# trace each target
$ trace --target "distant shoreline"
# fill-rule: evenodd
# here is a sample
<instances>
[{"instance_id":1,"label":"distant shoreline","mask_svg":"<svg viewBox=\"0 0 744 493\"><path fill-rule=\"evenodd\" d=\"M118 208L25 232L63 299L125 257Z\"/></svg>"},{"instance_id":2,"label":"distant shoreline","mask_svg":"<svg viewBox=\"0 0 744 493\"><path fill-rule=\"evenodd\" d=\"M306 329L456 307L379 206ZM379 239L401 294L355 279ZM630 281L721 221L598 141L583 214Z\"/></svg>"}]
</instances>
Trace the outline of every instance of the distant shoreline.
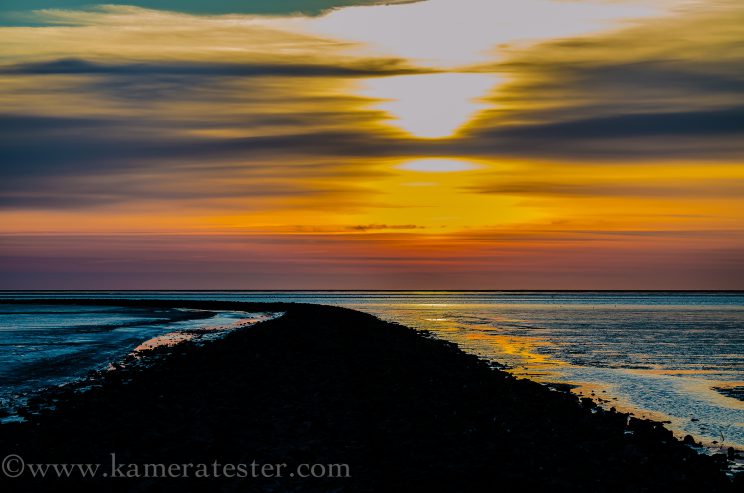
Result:
<instances>
[{"instance_id":1,"label":"distant shoreline","mask_svg":"<svg viewBox=\"0 0 744 493\"><path fill-rule=\"evenodd\" d=\"M221 292L250 293L261 293L266 292L289 293L293 292L304 293L320 292L325 293L341 293L345 292L368 293L378 292L397 293L446 293L450 292L457 293L559 293L689 293L730 293L743 294L744 290L736 290L726 289L676 290L670 289L664 290L624 289L480 289L70 289L52 290L22 289L18 290L8 289L0 289L0 294L9 293L112 293L163 292L192 293L204 292L208 293Z\"/></svg>"},{"instance_id":2,"label":"distant shoreline","mask_svg":"<svg viewBox=\"0 0 744 493\"><path fill-rule=\"evenodd\" d=\"M370 315L344 308L296 303L262 303L222 301L79 299L22 299L11 303L285 312L285 316L234 332L200 347L187 343L151 351L155 364L102 373L92 389L82 394L70 389L51 394L29 410L27 423L0 425L0 455L19 454L28 462L105 462L112 451L132 462L245 462L251 457L264 461L343 463L351 467L351 477L305 481L289 478L253 480L250 491L394 491L398 488L426 488L432 491L479 491L508 486L596 491L598 487L612 491L735 491L723 472L725 456L703 457L677 440L660 424L597 408L593 402L526 380L519 380L448 343L400 325L383 322ZM185 480L140 480L132 480L132 487L154 486L166 491L183 489ZM43 490L62 483L22 478L11 483ZM96 489L107 486L106 478L76 482L77 487ZM242 483L224 478L214 483L216 490L240 487Z\"/></svg>"}]
</instances>

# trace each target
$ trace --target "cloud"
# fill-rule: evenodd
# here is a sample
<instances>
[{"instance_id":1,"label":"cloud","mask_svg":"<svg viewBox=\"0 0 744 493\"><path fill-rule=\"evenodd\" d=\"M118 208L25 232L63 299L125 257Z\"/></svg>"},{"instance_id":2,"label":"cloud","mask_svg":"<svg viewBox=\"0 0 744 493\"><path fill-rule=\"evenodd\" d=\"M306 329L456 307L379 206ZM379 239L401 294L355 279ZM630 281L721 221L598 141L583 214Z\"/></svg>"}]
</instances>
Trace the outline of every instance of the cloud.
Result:
<instances>
[{"instance_id":1,"label":"cloud","mask_svg":"<svg viewBox=\"0 0 744 493\"><path fill-rule=\"evenodd\" d=\"M0 105L0 210L81 209L105 206L136 207L138 203L182 203L211 208L254 210L282 198L311 209L324 207L322 196L352 206L374 192L355 182L355 178L375 176L381 171L343 162L339 157L390 154L397 146L386 145L388 130L371 128L382 115L368 107L369 101L351 94L347 87L359 79L424 72L401 60L383 57L348 57L341 52L349 44L300 34L285 29L283 18L205 17L112 6L85 12L59 11L38 14L61 25L54 27L0 29L0 37L8 48L0 59L0 85L4 91Z\"/></svg>"},{"instance_id":2,"label":"cloud","mask_svg":"<svg viewBox=\"0 0 744 493\"><path fill-rule=\"evenodd\" d=\"M425 227L420 226L413 224L392 225L382 224L367 224L363 225L358 225L348 226L347 229L353 231L370 231L393 230L408 230L425 229Z\"/></svg>"},{"instance_id":3,"label":"cloud","mask_svg":"<svg viewBox=\"0 0 744 493\"><path fill-rule=\"evenodd\" d=\"M744 133L744 107L716 109L698 111L636 114L621 114L576 120L563 121L541 125L517 126L503 130L495 130L492 135L523 139L558 140L571 139L578 140L643 138L647 137L653 139L666 136L688 137L693 136L726 136Z\"/></svg>"},{"instance_id":4,"label":"cloud","mask_svg":"<svg viewBox=\"0 0 744 493\"><path fill-rule=\"evenodd\" d=\"M629 198L685 198L689 199L702 198L721 198L726 197L737 198L744 195L744 180L724 180L716 179L702 180L698 179L694 181L675 181L669 180L664 183L656 184L642 183L631 181L624 183L582 183L536 182L523 181L498 183L471 187L467 190L479 193L501 195L541 196L572 198L616 198L620 197Z\"/></svg>"},{"instance_id":5,"label":"cloud","mask_svg":"<svg viewBox=\"0 0 744 493\"><path fill-rule=\"evenodd\" d=\"M558 40L520 50L512 49L506 60L480 69L502 72L510 81L497 89L489 100L494 108L482 114L466 131L473 145L487 152L501 152L514 155L604 160L685 159L740 159L744 150L744 109L741 105L744 95L744 56L739 48L744 32L744 7L735 2L723 1L705 12L693 9L612 33Z\"/></svg>"},{"instance_id":6,"label":"cloud","mask_svg":"<svg viewBox=\"0 0 744 493\"><path fill-rule=\"evenodd\" d=\"M188 13L211 14L238 14L283 15L295 14L316 15L331 9L347 6L360 5L403 3L413 0L254 0L249 1L241 0L127 0L123 2L107 2L107 9L117 8L121 10L125 6L133 6L145 9L167 10ZM0 6L0 22L4 21L12 24L23 24L34 18L22 13L34 10L55 9L78 10L89 7L93 3L89 0L4 0Z\"/></svg>"},{"instance_id":7,"label":"cloud","mask_svg":"<svg viewBox=\"0 0 744 493\"><path fill-rule=\"evenodd\" d=\"M17 75L95 75L140 77L157 76L235 77L273 76L278 77L378 77L432 72L406 66L402 60L382 59L361 60L347 65L314 63L237 63L173 62L113 64L98 63L79 59L60 59L43 62L9 65L0 68L0 74Z\"/></svg>"},{"instance_id":8,"label":"cloud","mask_svg":"<svg viewBox=\"0 0 744 493\"><path fill-rule=\"evenodd\" d=\"M502 153L508 155L542 157L588 159L604 161L634 161L668 159L683 160L717 159L738 161L744 153L744 107L737 107L691 111L671 111L672 107L652 113L622 113L556 121L543 123L504 125L471 130L469 136L473 142L471 150L479 149L484 153Z\"/></svg>"},{"instance_id":9,"label":"cloud","mask_svg":"<svg viewBox=\"0 0 744 493\"><path fill-rule=\"evenodd\" d=\"M343 202L347 196L359 201L374 191L364 189L363 180L381 173L371 168L349 166L337 159L330 159L328 149L341 152L336 140L343 140L356 155L361 152L354 143L371 147L375 144L363 141L362 135L326 133L238 139L211 138L165 140L156 134L150 139L121 136L129 128L119 122L104 122L100 125L86 119L24 120L10 117L10 121L23 121L28 130L17 129L0 137L0 209L71 209L114 204L130 205L149 202L169 202L202 206L206 209L252 209L267 199L286 198L296 202L323 198ZM0 128L13 125L6 118L0 118ZM44 146L35 146L34 141L43 135ZM79 138L84 133L98 134L87 139Z\"/></svg>"}]
</instances>

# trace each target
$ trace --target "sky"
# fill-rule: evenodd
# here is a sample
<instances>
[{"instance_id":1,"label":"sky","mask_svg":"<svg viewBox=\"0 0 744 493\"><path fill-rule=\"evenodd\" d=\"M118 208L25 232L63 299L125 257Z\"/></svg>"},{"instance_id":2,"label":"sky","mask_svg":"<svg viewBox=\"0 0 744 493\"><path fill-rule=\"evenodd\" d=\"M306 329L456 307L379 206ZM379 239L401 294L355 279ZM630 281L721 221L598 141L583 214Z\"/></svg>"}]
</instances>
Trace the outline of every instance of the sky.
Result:
<instances>
[{"instance_id":1,"label":"sky","mask_svg":"<svg viewBox=\"0 0 744 493\"><path fill-rule=\"evenodd\" d=\"M309 0L143 0L101 5L82 0L5 0L0 6L0 289L744 289L744 4L736 0L432 0L397 2Z\"/></svg>"}]
</instances>

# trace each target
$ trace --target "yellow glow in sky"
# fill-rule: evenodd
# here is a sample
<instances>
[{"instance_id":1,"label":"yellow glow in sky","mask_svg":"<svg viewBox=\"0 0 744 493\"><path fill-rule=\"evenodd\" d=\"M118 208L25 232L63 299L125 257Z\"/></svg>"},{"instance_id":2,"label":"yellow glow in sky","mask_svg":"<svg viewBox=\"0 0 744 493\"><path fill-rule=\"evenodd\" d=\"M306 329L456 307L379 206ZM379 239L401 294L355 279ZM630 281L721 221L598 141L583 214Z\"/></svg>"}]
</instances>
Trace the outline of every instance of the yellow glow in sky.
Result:
<instances>
[{"instance_id":1,"label":"yellow glow in sky","mask_svg":"<svg viewBox=\"0 0 744 493\"><path fill-rule=\"evenodd\" d=\"M416 3L340 8L318 16L199 15L121 6L35 12L30 26L0 26L0 162L0 250L8 266L0 275L24 280L28 270L50 276L28 277L35 287L48 288L43 279L75 280L80 268L97 287L120 271L124 280L138 264L160 287L161 264L178 274L200 268L213 287L300 288L340 287L401 288L741 288L744 235L744 166L741 158L739 77L744 10L737 0L690 1L699 6L672 10L688 0L429 0ZM136 278L124 287L146 287Z\"/></svg>"}]
</instances>

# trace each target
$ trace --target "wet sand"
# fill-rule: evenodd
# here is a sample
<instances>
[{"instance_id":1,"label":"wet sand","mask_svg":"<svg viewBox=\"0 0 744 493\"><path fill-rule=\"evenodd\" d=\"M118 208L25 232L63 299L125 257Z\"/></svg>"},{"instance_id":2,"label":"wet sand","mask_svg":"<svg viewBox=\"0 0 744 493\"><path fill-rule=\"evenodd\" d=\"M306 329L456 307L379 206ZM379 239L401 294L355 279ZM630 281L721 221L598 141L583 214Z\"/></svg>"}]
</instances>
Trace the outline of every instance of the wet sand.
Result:
<instances>
[{"instance_id":1,"label":"wet sand","mask_svg":"<svg viewBox=\"0 0 744 493\"><path fill-rule=\"evenodd\" d=\"M287 464L287 474L301 464L348 464L350 477L326 478L270 477L190 479L118 478L39 480L23 476L15 481L0 477L4 491L45 491L65 486L84 491L390 491L568 491L735 491L742 486L726 478L726 456L704 457L677 440L660 424L596 408L594 403L503 372L448 343L362 313L335 307L275 303L127 301L113 304L286 313L282 317L232 332L223 338L198 346L188 342L148 352L147 364L132 364L96 375L85 393L70 387L40 397L26 414L27 422L0 425L0 457L18 453L27 463L110 463L111 452L124 464L252 464ZM81 305L112 304L112 301L75 301Z\"/></svg>"}]
</instances>

